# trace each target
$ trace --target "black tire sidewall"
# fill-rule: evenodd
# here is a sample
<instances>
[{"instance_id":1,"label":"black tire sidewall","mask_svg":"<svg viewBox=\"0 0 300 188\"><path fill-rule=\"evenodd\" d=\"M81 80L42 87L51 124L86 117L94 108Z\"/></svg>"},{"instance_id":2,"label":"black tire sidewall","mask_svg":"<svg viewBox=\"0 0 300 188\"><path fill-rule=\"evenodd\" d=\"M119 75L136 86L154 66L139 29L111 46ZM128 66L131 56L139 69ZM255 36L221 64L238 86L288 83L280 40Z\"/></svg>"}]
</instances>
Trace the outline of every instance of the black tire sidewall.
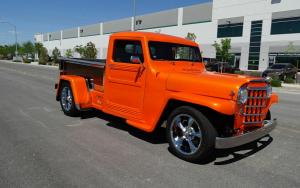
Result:
<instances>
[{"instance_id":1,"label":"black tire sidewall","mask_svg":"<svg viewBox=\"0 0 300 188\"><path fill-rule=\"evenodd\" d=\"M204 160L213 152L215 147L216 132L214 128L207 118L198 110L192 107L188 106L181 106L183 107L176 108L170 115L167 121L167 127L166 132L167 140L169 144L170 148L170 150L173 154L182 159L191 162L200 162L198 161ZM193 117L198 123L201 129L202 135L202 140L200 148L195 153L191 155L187 155L183 154L177 150L173 143L171 136L171 124L174 118L180 114L187 114Z\"/></svg>"}]
</instances>

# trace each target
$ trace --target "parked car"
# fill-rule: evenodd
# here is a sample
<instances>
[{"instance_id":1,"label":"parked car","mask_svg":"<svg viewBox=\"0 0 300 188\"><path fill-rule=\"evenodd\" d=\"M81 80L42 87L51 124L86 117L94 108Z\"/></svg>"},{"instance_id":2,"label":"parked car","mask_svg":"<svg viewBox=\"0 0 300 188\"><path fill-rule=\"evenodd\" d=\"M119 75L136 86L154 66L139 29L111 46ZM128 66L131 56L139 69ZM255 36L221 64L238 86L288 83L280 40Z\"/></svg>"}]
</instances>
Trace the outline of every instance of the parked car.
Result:
<instances>
[{"instance_id":1,"label":"parked car","mask_svg":"<svg viewBox=\"0 0 300 188\"><path fill-rule=\"evenodd\" d=\"M215 72L230 73L234 73L235 69L233 66L226 62L213 62L211 63L207 63L206 65L206 69L209 71Z\"/></svg>"},{"instance_id":2,"label":"parked car","mask_svg":"<svg viewBox=\"0 0 300 188\"><path fill-rule=\"evenodd\" d=\"M296 77L298 70L295 66L289 63L276 63L278 64L274 64L267 69L262 74L263 77L274 76L278 76L281 80L285 80L288 76L289 77L296 79Z\"/></svg>"}]
</instances>

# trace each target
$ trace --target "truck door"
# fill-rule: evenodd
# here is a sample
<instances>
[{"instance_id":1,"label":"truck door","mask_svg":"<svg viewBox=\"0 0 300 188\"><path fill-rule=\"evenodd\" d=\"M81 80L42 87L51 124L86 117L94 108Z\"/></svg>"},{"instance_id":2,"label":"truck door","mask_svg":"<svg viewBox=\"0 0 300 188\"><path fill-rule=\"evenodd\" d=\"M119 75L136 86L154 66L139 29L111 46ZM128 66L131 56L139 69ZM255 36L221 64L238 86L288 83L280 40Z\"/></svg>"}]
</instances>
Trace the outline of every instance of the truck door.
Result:
<instances>
[{"instance_id":1,"label":"truck door","mask_svg":"<svg viewBox=\"0 0 300 188\"><path fill-rule=\"evenodd\" d=\"M141 119L142 117L143 101L145 85L145 59L143 53L144 49L141 40L116 39L116 40L111 39L110 44L113 44L113 49L109 51L107 62L105 86L104 98L106 102L106 111L112 114L120 116L126 118L130 118Z\"/></svg>"}]
</instances>

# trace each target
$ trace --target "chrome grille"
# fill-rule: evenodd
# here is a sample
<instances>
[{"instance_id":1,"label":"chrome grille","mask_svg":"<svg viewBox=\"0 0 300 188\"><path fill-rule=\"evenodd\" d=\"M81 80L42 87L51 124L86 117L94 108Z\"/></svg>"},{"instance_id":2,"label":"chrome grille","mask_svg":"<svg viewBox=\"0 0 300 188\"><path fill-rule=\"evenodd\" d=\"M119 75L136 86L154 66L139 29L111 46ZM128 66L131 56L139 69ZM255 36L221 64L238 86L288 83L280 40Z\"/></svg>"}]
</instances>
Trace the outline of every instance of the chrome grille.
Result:
<instances>
[{"instance_id":1,"label":"chrome grille","mask_svg":"<svg viewBox=\"0 0 300 188\"><path fill-rule=\"evenodd\" d=\"M265 109L267 105L267 98L268 100L267 93L267 88L265 87L261 88L255 87L249 87L247 88L248 92L248 98L246 104L244 105L243 122L245 126L253 125L254 126L261 126L264 120L266 115L266 111Z\"/></svg>"}]
</instances>

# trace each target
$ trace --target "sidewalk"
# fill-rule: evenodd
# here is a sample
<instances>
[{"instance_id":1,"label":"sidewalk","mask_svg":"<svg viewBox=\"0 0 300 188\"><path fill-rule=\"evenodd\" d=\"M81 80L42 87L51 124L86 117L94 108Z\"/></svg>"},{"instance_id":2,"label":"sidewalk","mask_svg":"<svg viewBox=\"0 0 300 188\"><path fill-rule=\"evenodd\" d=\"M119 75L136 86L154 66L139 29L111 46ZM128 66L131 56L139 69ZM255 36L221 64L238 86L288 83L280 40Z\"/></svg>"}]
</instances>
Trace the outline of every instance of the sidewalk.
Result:
<instances>
[{"instance_id":1,"label":"sidewalk","mask_svg":"<svg viewBox=\"0 0 300 188\"><path fill-rule=\"evenodd\" d=\"M282 83L282 87L284 88L288 88L299 89L300 91L300 84L290 84Z\"/></svg>"},{"instance_id":2,"label":"sidewalk","mask_svg":"<svg viewBox=\"0 0 300 188\"><path fill-rule=\"evenodd\" d=\"M272 88L274 92L283 94L287 94L300 95L300 85L298 84L290 84L282 83L282 87L274 87Z\"/></svg>"},{"instance_id":3,"label":"sidewalk","mask_svg":"<svg viewBox=\"0 0 300 188\"><path fill-rule=\"evenodd\" d=\"M28 64L30 63L26 64L28 63L16 62L11 61L13 60L0 60L0 62L6 63L10 63L22 65L35 66L46 68L58 69L58 66L44 65L40 65L36 62L32 63Z\"/></svg>"}]
</instances>

